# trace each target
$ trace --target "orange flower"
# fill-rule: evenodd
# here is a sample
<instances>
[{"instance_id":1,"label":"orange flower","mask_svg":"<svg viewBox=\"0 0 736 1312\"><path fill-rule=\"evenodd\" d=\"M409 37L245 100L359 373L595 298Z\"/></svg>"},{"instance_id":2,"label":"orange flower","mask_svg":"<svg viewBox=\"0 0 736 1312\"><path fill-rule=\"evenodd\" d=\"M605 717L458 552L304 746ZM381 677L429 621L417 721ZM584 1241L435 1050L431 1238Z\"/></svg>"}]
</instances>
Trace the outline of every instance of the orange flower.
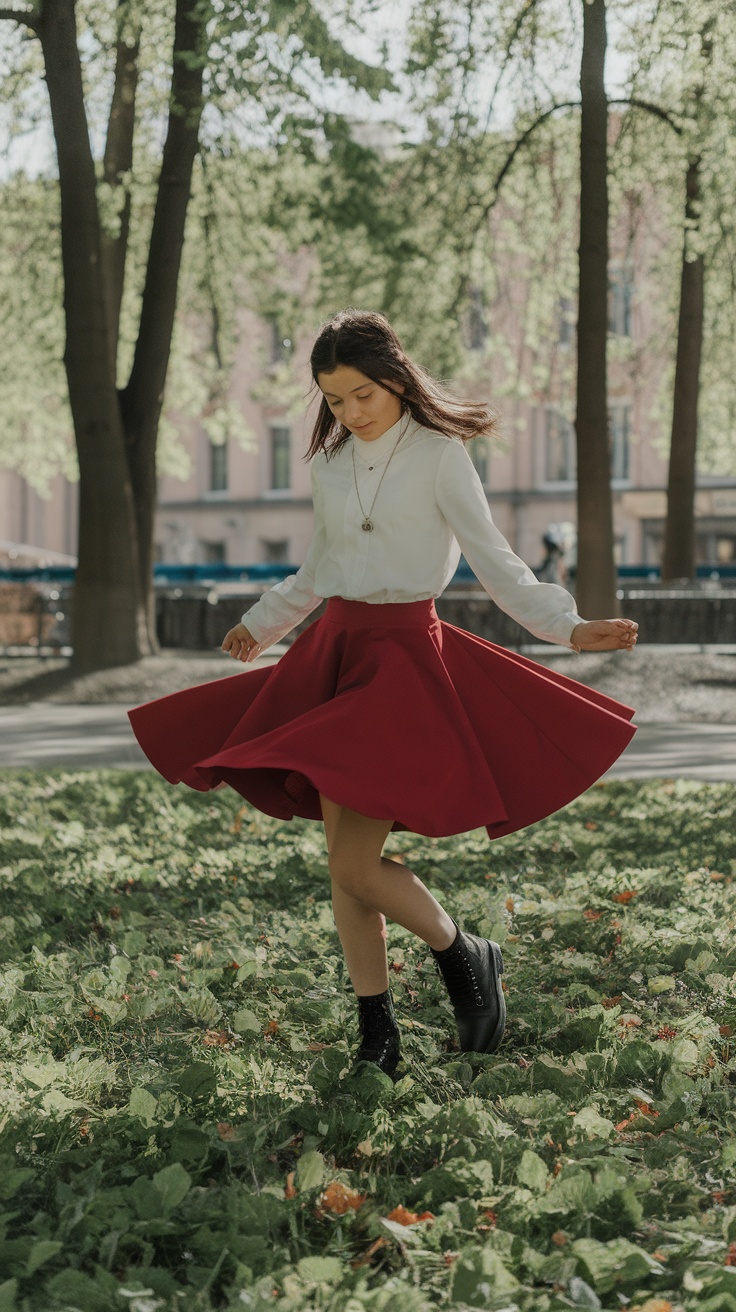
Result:
<instances>
[{"instance_id":1,"label":"orange flower","mask_svg":"<svg viewBox=\"0 0 736 1312\"><path fill-rule=\"evenodd\" d=\"M288 1173L284 1190L284 1199L290 1199L297 1196L297 1191L294 1185L295 1172L292 1171Z\"/></svg>"},{"instance_id":2,"label":"orange flower","mask_svg":"<svg viewBox=\"0 0 736 1312\"><path fill-rule=\"evenodd\" d=\"M588 920L591 921L595 920L600 917L603 913L602 911L595 911L591 909L586 909L583 913L583 917Z\"/></svg>"},{"instance_id":3,"label":"orange flower","mask_svg":"<svg viewBox=\"0 0 736 1312\"><path fill-rule=\"evenodd\" d=\"M637 1098L634 1098L634 1103L643 1115L656 1117L660 1114L656 1111L646 1102Z\"/></svg>"},{"instance_id":4,"label":"orange flower","mask_svg":"<svg viewBox=\"0 0 736 1312\"><path fill-rule=\"evenodd\" d=\"M419 1214L406 1210L403 1205L399 1205L388 1214L386 1219L405 1226L413 1225L424 1220L435 1220L434 1215L428 1211Z\"/></svg>"},{"instance_id":5,"label":"orange flower","mask_svg":"<svg viewBox=\"0 0 736 1312\"><path fill-rule=\"evenodd\" d=\"M626 904L639 894L637 890L626 890L612 895L612 901L619 903Z\"/></svg>"},{"instance_id":6,"label":"orange flower","mask_svg":"<svg viewBox=\"0 0 736 1312\"><path fill-rule=\"evenodd\" d=\"M593 821L586 821L585 824L586 829L591 830L597 830L598 826L597 822Z\"/></svg>"},{"instance_id":7,"label":"orange flower","mask_svg":"<svg viewBox=\"0 0 736 1312\"><path fill-rule=\"evenodd\" d=\"M317 1214L321 1215L325 1212L335 1215L344 1215L351 1210L358 1210L364 1202L366 1196L338 1180L334 1180L327 1186L320 1197L317 1208Z\"/></svg>"},{"instance_id":8,"label":"orange flower","mask_svg":"<svg viewBox=\"0 0 736 1312\"><path fill-rule=\"evenodd\" d=\"M614 996L602 999L601 1002L602 1006L606 1009L610 1009L620 1002L622 995L614 995Z\"/></svg>"},{"instance_id":9,"label":"orange flower","mask_svg":"<svg viewBox=\"0 0 736 1312\"><path fill-rule=\"evenodd\" d=\"M729 1246L728 1252L724 1262L724 1266L736 1266L736 1242L731 1242Z\"/></svg>"},{"instance_id":10,"label":"orange flower","mask_svg":"<svg viewBox=\"0 0 736 1312\"><path fill-rule=\"evenodd\" d=\"M223 1141L233 1140L236 1136L236 1131L234 1126L228 1122L219 1122L217 1125L217 1131L219 1138Z\"/></svg>"},{"instance_id":11,"label":"orange flower","mask_svg":"<svg viewBox=\"0 0 736 1312\"><path fill-rule=\"evenodd\" d=\"M278 1024L275 1020L271 1019L267 1024L263 1033L267 1036L272 1036L277 1034L279 1028Z\"/></svg>"},{"instance_id":12,"label":"orange flower","mask_svg":"<svg viewBox=\"0 0 736 1312\"><path fill-rule=\"evenodd\" d=\"M513 896L509 895L505 901L505 906L507 911L513 913L515 908L515 902Z\"/></svg>"},{"instance_id":13,"label":"orange flower","mask_svg":"<svg viewBox=\"0 0 736 1312\"><path fill-rule=\"evenodd\" d=\"M564 1231L556 1231L551 1236L551 1240L557 1247L564 1247L568 1242L568 1238Z\"/></svg>"}]
</instances>

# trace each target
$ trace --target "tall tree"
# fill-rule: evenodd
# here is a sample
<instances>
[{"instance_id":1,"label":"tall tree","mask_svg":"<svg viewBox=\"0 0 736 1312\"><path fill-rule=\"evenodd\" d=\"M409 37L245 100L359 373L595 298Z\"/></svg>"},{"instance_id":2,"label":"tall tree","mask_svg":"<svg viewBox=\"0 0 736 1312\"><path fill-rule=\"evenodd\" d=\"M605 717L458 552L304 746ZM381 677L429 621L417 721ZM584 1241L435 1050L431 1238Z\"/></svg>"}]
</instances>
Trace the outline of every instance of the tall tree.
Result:
<instances>
[{"instance_id":1,"label":"tall tree","mask_svg":"<svg viewBox=\"0 0 736 1312\"><path fill-rule=\"evenodd\" d=\"M336 73L375 96L390 83L385 74L346 54L309 0L292 9L277 0L245 7L217 8L208 0L166 0L146 11L121 0L114 13L115 78L102 168L107 189L119 189L133 158L137 64L141 26L150 20L171 31L170 95L132 366L122 387L117 382L119 329L129 227L129 201L124 199L115 236L106 235L101 219L95 161L90 140L76 0L38 0L34 8L0 8L0 18L21 25L40 42L58 162L66 341L64 360L80 473L79 546L72 619L73 666L80 670L129 663L157 650L152 579L152 547L156 489L156 447L171 347L193 169L200 146L200 128L208 87L218 89L224 79L241 100L248 97L257 105L264 86L271 95L280 84L287 115L299 97L298 56L322 63L326 78ZM284 111L263 103L263 116L283 129ZM93 26L104 27L111 14L103 9L93 13Z\"/></svg>"},{"instance_id":2,"label":"tall tree","mask_svg":"<svg viewBox=\"0 0 736 1312\"><path fill-rule=\"evenodd\" d=\"M693 236L698 236L702 203L702 155L697 143L688 160L685 183L684 226L670 451L668 468L667 507L661 573L662 580L696 577L695 495L696 491L699 395L704 326L705 255L696 242L693 250ZM709 16L701 30L700 40L703 69L693 93L695 126L698 135L704 95L704 81L713 50L713 18Z\"/></svg>"},{"instance_id":3,"label":"tall tree","mask_svg":"<svg viewBox=\"0 0 736 1312\"><path fill-rule=\"evenodd\" d=\"M608 109L604 78L607 37L606 26L606 0L585 0L583 7L584 26L581 71L579 287L576 400L578 558L576 580L576 603L582 616L618 616L609 453L606 358L608 326Z\"/></svg>"}]
</instances>

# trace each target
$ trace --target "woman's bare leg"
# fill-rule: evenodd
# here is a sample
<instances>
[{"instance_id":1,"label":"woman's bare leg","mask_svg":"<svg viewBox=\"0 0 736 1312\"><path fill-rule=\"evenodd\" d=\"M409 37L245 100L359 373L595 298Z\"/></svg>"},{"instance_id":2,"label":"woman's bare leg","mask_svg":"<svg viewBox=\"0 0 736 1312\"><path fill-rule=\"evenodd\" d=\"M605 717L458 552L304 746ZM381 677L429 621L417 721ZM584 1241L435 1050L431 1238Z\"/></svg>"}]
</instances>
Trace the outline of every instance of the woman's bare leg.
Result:
<instances>
[{"instance_id":1,"label":"woman's bare leg","mask_svg":"<svg viewBox=\"0 0 736 1312\"><path fill-rule=\"evenodd\" d=\"M357 901L332 880L332 899L333 915L343 949L350 979L357 996L371 996L384 992L389 987L386 945L386 920L382 913ZM324 820L328 856L331 851L342 807L319 794Z\"/></svg>"},{"instance_id":2,"label":"woman's bare leg","mask_svg":"<svg viewBox=\"0 0 736 1312\"><path fill-rule=\"evenodd\" d=\"M358 995L378 994L388 988L385 921L387 917L414 933L434 949L441 950L449 946L456 935L452 920L422 882L404 865L382 856L382 849L393 822L368 817L334 803L320 794L326 834L333 898L333 912L353 987Z\"/></svg>"}]
</instances>

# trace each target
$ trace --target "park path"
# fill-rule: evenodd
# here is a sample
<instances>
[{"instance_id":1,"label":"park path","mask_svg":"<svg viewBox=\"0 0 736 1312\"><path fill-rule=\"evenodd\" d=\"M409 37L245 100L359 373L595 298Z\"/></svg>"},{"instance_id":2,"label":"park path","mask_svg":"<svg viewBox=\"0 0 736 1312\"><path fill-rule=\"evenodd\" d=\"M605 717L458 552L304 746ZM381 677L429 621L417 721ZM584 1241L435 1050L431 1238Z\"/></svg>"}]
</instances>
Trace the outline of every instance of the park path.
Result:
<instances>
[{"instance_id":1,"label":"park path","mask_svg":"<svg viewBox=\"0 0 736 1312\"><path fill-rule=\"evenodd\" d=\"M24 766L38 768L85 768L106 767L145 768L148 763L133 735L124 704L77 705L37 702L13 707L0 707L0 767ZM631 743L605 778L691 777L704 780L736 782L736 724L679 722L641 724Z\"/></svg>"}]
</instances>

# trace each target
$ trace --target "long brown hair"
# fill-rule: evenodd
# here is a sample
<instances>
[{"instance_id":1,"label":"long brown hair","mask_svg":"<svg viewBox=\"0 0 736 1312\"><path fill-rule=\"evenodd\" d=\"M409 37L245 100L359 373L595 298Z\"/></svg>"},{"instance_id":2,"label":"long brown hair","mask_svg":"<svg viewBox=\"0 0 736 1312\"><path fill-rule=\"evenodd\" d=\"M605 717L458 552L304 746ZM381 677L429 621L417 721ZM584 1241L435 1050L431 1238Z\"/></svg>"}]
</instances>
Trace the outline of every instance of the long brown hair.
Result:
<instances>
[{"instance_id":1,"label":"long brown hair","mask_svg":"<svg viewBox=\"0 0 736 1312\"><path fill-rule=\"evenodd\" d=\"M348 308L339 312L323 324L311 352L310 363L314 385L318 386L318 374L331 374L339 365L352 366L390 392L401 402L402 414L409 412L414 420L424 427L465 441L495 431L497 412L490 404L453 397L446 387L406 354L397 335L384 315L376 312ZM321 449L329 456L337 452L352 434L335 416L323 395L306 458L310 459ZM403 393L396 388L397 383L403 387Z\"/></svg>"}]
</instances>

